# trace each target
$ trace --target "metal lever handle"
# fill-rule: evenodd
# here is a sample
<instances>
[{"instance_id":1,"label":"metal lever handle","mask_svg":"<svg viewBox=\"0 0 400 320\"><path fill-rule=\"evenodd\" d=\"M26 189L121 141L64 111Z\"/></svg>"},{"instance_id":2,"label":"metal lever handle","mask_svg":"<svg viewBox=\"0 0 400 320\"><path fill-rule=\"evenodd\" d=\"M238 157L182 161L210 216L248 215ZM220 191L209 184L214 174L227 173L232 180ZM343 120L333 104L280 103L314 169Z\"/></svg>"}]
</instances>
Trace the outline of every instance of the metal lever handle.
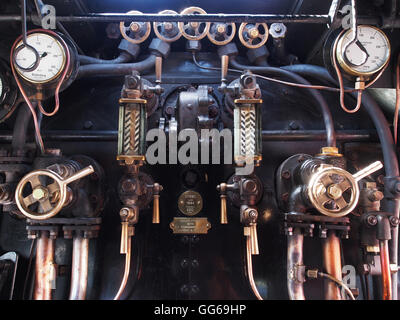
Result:
<instances>
[{"instance_id":1,"label":"metal lever handle","mask_svg":"<svg viewBox=\"0 0 400 320\"><path fill-rule=\"evenodd\" d=\"M250 236L251 250L251 254L254 255L258 255L259 253L258 240L257 231L256 226L257 228L257 224L253 223L249 228L250 228Z\"/></svg>"},{"instance_id":2,"label":"metal lever handle","mask_svg":"<svg viewBox=\"0 0 400 320\"><path fill-rule=\"evenodd\" d=\"M377 171L383 167L383 166L382 162L378 161L375 162L369 165L363 169L354 174L353 173L353 178L354 178L356 182L358 182L362 179L371 174Z\"/></svg>"},{"instance_id":3,"label":"metal lever handle","mask_svg":"<svg viewBox=\"0 0 400 320\"><path fill-rule=\"evenodd\" d=\"M159 202L159 192L163 190L163 188L160 184L156 183L154 183L152 187L153 189L153 212L152 223L155 224L159 224L160 222Z\"/></svg>"},{"instance_id":4,"label":"metal lever handle","mask_svg":"<svg viewBox=\"0 0 400 320\"><path fill-rule=\"evenodd\" d=\"M225 183L221 183L221 184L217 186L217 189L220 193L221 204L220 221L221 224L227 224L228 222L227 213L226 194L226 193L228 189L228 185Z\"/></svg>"},{"instance_id":5,"label":"metal lever handle","mask_svg":"<svg viewBox=\"0 0 400 320\"><path fill-rule=\"evenodd\" d=\"M157 85L161 84L162 70L162 57L158 57L158 55L155 59L155 68L156 79L155 81Z\"/></svg>"}]
</instances>

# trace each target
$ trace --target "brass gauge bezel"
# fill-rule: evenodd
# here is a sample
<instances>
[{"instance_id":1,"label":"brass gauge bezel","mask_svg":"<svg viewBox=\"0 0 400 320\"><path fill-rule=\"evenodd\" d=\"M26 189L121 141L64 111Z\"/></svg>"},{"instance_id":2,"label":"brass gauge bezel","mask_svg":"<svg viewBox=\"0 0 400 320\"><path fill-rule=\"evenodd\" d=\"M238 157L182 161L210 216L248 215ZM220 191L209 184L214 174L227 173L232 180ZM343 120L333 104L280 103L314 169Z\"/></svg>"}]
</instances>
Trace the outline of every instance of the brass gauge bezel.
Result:
<instances>
[{"instance_id":1,"label":"brass gauge bezel","mask_svg":"<svg viewBox=\"0 0 400 320\"><path fill-rule=\"evenodd\" d=\"M346 36L352 32L352 29L347 30L343 30L338 36L333 47L337 49L334 53L339 64L342 69L347 73L353 76L360 77L366 77L371 76L377 73L383 69L389 62L391 53L391 47L390 42L388 38L384 32L380 29L374 26L366 25L360 25L356 28L365 27L374 29L382 34L387 44L387 51L385 57L385 62L379 68L369 72L364 72L356 70L346 62L344 56L343 47L342 49L343 42Z\"/></svg>"},{"instance_id":2,"label":"brass gauge bezel","mask_svg":"<svg viewBox=\"0 0 400 320\"><path fill-rule=\"evenodd\" d=\"M31 79L25 75L21 71L16 63L14 63L14 66L19 76L20 76L26 81L33 84L46 84L51 82L59 77L65 69L66 65L66 50L70 50L68 48L62 44L63 40L62 41L61 37L56 34L50 34L43 30L39 31L35 30L27 33L27 39L37 34L40 34L53 39L62 51L62 59L63 59L61 67L59 71L52 77L48 79L40 81ZM18 48L22 43L22 38L15 47L16 48Z\"/></svg>"}]
</instances>

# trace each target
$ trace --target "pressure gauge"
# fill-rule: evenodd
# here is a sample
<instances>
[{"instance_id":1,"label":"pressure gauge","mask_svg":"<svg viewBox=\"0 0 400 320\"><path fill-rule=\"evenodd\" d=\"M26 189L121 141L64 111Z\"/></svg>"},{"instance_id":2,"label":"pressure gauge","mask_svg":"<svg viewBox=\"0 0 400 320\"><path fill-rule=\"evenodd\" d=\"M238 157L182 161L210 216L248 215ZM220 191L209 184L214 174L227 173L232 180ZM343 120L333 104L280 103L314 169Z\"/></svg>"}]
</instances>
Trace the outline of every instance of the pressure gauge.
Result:
<instances>
[{"instance_id":1,"label":"pressure gauge","mask_svg":"<svg viewBox=\"0 0 400 320\"><path fill-rule=\"evenodd\" d=\"M26 81L35 84L45 84L51 82L56 79L62 74L66 67L66 58L67 54L66 50L69 50L62 38L53 32L49 33L47 32L37 31L28 34L26 39L27 47L23 44L22 40L17 44L13 54L13 63L18 74Z\"/></svg>"},{"instance_id":2,"label":"pressure gauge","mask_svg":"<svg viewBox=\"0 0 400 320\"><path fill-rule=\"evenodd\" d=\"M347 73L353 76L365 78L379 72L388 62L390 55L390 44L388 39L384 33L379 29L375 27L366 25L361 25L357 27L357 36L356 40L352 42L352 30L343 31L339 36L336 48L336 57L341 68Z\"/></svg>"}]
</instances>

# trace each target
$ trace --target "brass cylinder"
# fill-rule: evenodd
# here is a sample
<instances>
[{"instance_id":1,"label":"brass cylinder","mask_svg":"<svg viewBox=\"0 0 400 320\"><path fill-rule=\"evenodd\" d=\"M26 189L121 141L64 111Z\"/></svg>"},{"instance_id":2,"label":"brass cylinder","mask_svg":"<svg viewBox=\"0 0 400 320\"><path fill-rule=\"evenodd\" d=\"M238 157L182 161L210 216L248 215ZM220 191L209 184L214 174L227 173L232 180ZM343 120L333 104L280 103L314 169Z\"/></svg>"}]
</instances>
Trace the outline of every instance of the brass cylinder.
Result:
<instances>
[{"instance_id":1,"label":"brass cylinder","mask_svg":"<svg viewBox=\"0 0 400 320\"><path fill-rule=\"evenodd\" d=\"M221 218L220 223L222 224L226 224L228 223L227 214L227 210L226 195L222 194L220 197L221 201Z\"/></svg>"},{"instance_id":2,"label":"brass cylinder","mask_svg":"<svg viewBox=\"0 0 400 320\"><path fill-rule=\"evenodd\" d=\"M120 252L121 254L125 254L128 252L129 242L129 226L128 222L124 221L122 222L121 223L121 235Z\"/></svg>"},{"instance_id":3,"label":"brass cylinder","mask_svg":"<svg viewBox=\"0 0 400 320\"><path fill-rule=\"evenodd\" d=\"M153 197L153 214L152 223L155 224L159 224L160 222L159 204L159 197L161 197L157 194L154 194Z\"/></svg>"},{"instance_id":4,"label":"brass cylinder","mask_svg":"<svg viewBox=\"0 0 400 320\"><path fill-rule=\"evenodd\" d=\"M256 224L252 224L250 227L250 235L251 247L251 251L252 255L258 255L259 253L258 240L257 231L256 227L258 226Z\"/></svg>"},{"instance_id":5,"label":"brass cylinder","mask_svg":"<svg viewBox=\"0 0 400 320\"><path fill-rule=\"evenodd\" d=\"M328 233L327 238L323 240L323 263L325 271L330 275L340 281L342 280L341 252L340 241L334 230L329 230ZM341 291L339 287L333 281L329 280L325 280L325 300L342 300Z\"/></svg>"},{"instance_id":6,"label":"brass cylinder","mask_svg":"<svg viewBox=\"0 0 400 320\"><path fill-rule=\"evenodd\" d=\"M382 299L385 300L392 300L392 291L391 274L389 257L388 246L388 241L386 240L381 240L379 241L380 253L381 272L382 274Z\"/></svg>"},{"instance_id":7,"label":"brass cylinder","mask_svg":"<svg viewBox=\"0 0 400 320\"><path fill-rule=\"evenodd\" d=\"M35 281L34 300L52 300L52 290L54 286L55 280L54 250L54 239L50 239L47 231L41 231L38 240L37 238L36 259L35 277Z\"/></svg>"}]
</instances>

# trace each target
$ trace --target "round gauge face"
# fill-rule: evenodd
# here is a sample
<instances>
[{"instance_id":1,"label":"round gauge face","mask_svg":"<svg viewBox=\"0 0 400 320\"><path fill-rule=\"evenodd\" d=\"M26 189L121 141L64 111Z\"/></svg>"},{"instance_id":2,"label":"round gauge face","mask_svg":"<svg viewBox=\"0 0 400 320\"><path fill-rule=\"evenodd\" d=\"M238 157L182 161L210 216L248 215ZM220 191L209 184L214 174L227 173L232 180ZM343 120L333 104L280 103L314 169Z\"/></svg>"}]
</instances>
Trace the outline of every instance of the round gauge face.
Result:
<instances>
[{"instance_id":1,"label":"round gauge face","mask_svg":"<svg viewBox=\"0 0 400 320\"><path fill-rule=\"evenodd\" d=\"M37 32L27 35L27 44L36 49L39 55L39 62L36 68L31 71L25 71L19 68L18 65L24 68L31 68L36 62L36 57L34 52L28 47L23 48L16 53L15 59L16 63L15 66L18 73L26 80L33 83L46 83L58 77L62 72L64 70L66 57L65 50L59 40L52 36L44 33ZM22 44L22 40L17 46L17 48Z\"/></svg>"},{"instance_id":2,"label":"round gauge face","mask_svg":"<svg viewBox=\"0 0 400 320\"><path fill-rule=\"evenodd\" d=\"M382 69L388 61L390 54L390 44L385 34L380 30L371 26L358 26L357 30L358 32L356 41L348 45L351 41L352 37L352 31L350 30L343 34L342 38L339 40L337 50L337 56L339 63L344 70L354 75L370 75L375 73Z\"/></svg>"}]
</instances>

